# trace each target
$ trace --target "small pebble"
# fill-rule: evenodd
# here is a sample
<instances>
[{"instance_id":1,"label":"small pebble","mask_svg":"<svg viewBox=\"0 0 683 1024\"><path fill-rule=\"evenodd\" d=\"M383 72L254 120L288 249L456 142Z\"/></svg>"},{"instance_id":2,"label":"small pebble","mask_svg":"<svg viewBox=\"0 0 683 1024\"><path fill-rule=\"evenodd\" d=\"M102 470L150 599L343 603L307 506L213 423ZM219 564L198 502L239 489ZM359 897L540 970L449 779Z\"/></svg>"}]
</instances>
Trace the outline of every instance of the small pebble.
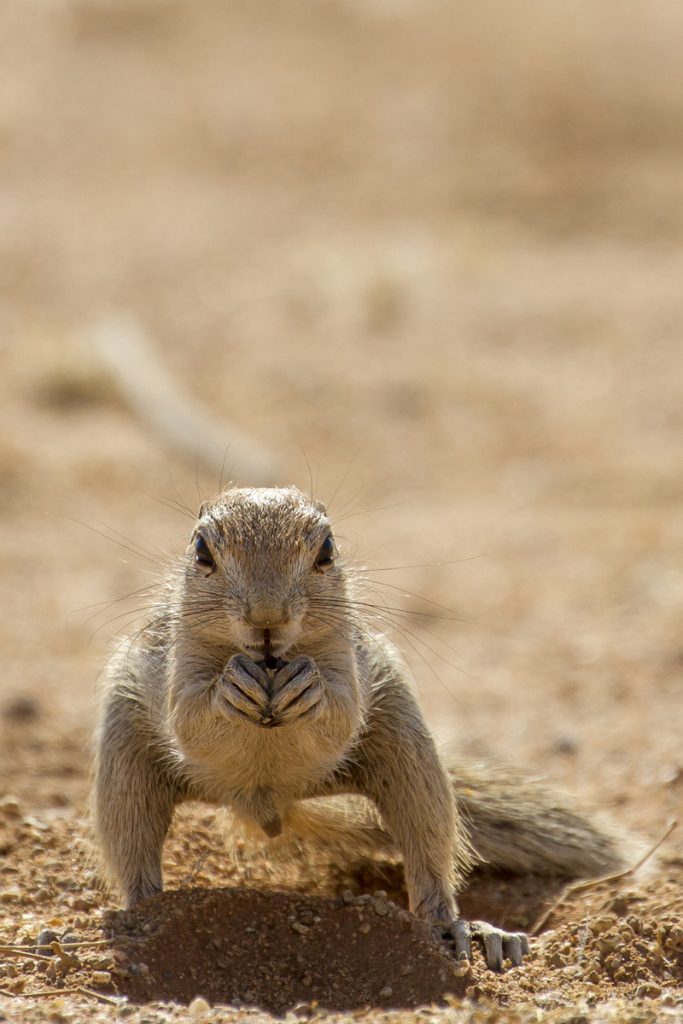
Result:
<instances>
[{"instance_id":1,"label":"small pebble","mask_svg":"<svg viewBox=\"0 0 683 1024\"><path fill-rule=\"evenodd\" d=\"M77 912L79 911L84 912L89 911L92 907L92 903L89 899L82 897L76 897L71 904L72 909Z\"/></svg>"},{"instance_id":2,"label":"small pebble","mask_svg":"<svg viewBox=\"0 0 683 1024\"><path fill-rule=\"evenodd\" d=\"M391 986L387 985L379 992L379 997L383 999L390 998L393 994L393 990Z\"/></svg>"},{"instance_id":3,"label":"small pebble","mask_svg":"<svg viewBox=\"0 0 683 1024\"><path fill-rule=\"evenodd\" d=\"M49 830L49 825L45 822L31 815L23 817L22 823L30 828L37 830L41 832L45 832Z\"/></svg>"},{"instance_id":4,"label":"small pebble","mask_svg":"<svg viewBox=\"0 0 683 1024\"><path fill-rule=\"evenodd\" d=\"M387 916L389 912L389 906L384 902L379 900L373 904L374 913L382 917Z\"/></svg>"},{"instance_id":5,"label":"small pebble","mask_svg":"<svg viewBox=\"0 0 683 1024\"><path fill-rule=\"evenodd\" d=\"M8 794L0 799L0 814L2 814L6 817L12 819L18 819L22 817L21 807L18 800L15 796Z\"/></svg>"},{"instance_id":6,"label":"small pebble","mask_svg":"<svg viewBox=\"0 0 683 1024\"><path fill-rule=\"evenodd\" d=\"M142 963L132 963L128 965L127 970L130 975L134 977L137 976L143 976L149 974L149 969L146 964L141 962Z\"/></svg>"},{"instance_id":7,"label":"small pebble","mask_svg":"<svg viewBox=\"0 0 683 1024\"><path fill-rule=\"evenodd\" d=\"M598 935L608 931L617 924L617 916L608 914L597 917L592 926L594 934Z\"/></svg>"},{"instance_id":8,"label":"small pebble","mask_svg":"<svg viewBox=\"0 0 683 1024\"><path fill-rule=\"evenodd\" d=\"M603 954L609 953L621 947L622 943L621 935L607 933L599 937L597 944L599 951Z\"/></svg>"},{"instance_id":9,"label":"small pebble","mask_svg":"<svg viewBox=\"0 0 683 1024\"><path fill-rule=\"evenodd\" d=\"M636 998L658 998L661 994L661 988L655 984L647 982L647 983L640 984L636 990Z\"/></svg>"},{"instance_id":10,"label":"small pebble","mask_svg":"<svg viewBox=\"0 0 683 1024\"><path fill-rule=\"evenodd\" d=\"M207 1000L200 996L196 996L188 1006L189 1016L194 1020L201 1020L211 1013L211 1007Z\"/></svg>"},{"instance_id":11,"label":"small pebble","mask_svg":"<svg viewBox=\"0 0 683 1024\"><path fill-rule=\"evenodd\" d=\"M36 949L43 955L50 956L54 955L54 951L50 948L52 943L59 940L57 934L53 931L49 929L43 929L38 935L35 944ZM38 947L49 947L42 949Z\"/></svg>"},{"instance_id":12,"label":"small pebble","mask_svg":"<svg viewBox=\"0 0 683 1024\"><path fill-rule=\"evenodd\" d=\"M22 889L17 886L12 886L4 889L0 894L0 902L5 903L18 902L22 902L24 895Z\"/></svg>"}]
</instances>

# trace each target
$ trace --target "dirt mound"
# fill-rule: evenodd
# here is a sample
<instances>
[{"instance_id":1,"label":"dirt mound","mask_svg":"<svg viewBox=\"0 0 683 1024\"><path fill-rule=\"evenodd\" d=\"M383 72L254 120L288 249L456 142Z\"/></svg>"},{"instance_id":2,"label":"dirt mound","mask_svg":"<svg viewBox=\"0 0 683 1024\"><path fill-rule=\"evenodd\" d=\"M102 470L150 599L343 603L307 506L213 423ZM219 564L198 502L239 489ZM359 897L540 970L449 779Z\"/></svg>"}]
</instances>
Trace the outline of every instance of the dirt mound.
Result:
<instances>
[{"instance_id":1,"label":"dirt mound","mask_svg":"<svg viewBox=\"0 0 683 1024\"><path fill-rule=\"evenodd\" d=\"M428 926L387 900L383 892L358 896L348 893L336 900L301 896L297 894L236 889L196 890L163 893L129 912L114 913L108 918L116 950L113 980L119 992L134 1002L173 1001L188 1003L200 995L210 1002L258 1006L278 1015L304 1002L335 1010L351 1010L369 1006L412 1007L443 1001L444 994L464 995L470 968L456 962L433 936Z\"/></svg>"}]
</instances>

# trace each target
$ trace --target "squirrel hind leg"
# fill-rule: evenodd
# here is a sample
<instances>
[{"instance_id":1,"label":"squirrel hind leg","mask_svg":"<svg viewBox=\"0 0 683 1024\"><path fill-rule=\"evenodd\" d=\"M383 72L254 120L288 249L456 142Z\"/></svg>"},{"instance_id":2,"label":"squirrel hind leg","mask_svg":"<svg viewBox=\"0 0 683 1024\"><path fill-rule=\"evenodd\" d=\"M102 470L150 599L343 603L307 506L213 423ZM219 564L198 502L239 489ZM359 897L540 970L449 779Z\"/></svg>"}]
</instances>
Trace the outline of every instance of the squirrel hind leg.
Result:
<instances>
[{"instance_id":1,"label":"squirrel hind leg","mask_svg":"<svg viewBox=\"0 0 683 1024\"><path fill-rule=\"evenodd\" d=\"M365 798L349 795L342 797L329 797L322 799L311 799L291 804L284 817L284 828L290 834L319 844L328 850L332 850L343 859L351 861L364 856L394 856L397 852L395 842L383 827L375 810Z\"/></svg>"}]
</instances>

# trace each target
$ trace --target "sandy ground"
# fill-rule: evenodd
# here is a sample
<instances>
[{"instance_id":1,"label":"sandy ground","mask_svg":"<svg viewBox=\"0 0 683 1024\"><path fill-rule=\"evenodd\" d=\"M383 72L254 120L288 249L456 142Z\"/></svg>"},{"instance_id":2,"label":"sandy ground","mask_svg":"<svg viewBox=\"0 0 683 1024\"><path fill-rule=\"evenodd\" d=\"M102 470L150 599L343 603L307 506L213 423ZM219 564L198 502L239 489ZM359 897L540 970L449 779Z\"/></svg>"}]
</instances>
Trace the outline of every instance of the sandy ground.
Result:
<instances>
[{"instance_id":1,"label":"sandy ground","mask_svg":"<svg viewBox=\"0 0 683 1024\"><path fill-rule=\"evenodd\" d=\"M683 401L682 7L675 2L634 2L621 12L588 2L451 4L342 0L318 3L11 0L0 7L0 386L1 646L0 849L2 942L27 946L48 928L63 945L46 960L11 951L0 956L0 1011L8 1020L223 1019L294 1011L305 1018L355 1012L439 1021L651 1021L682 1018L683 826L672 832L649 879L625 879L562 905L524 968L493 977L477 961L465 975L399 908L402 884L396 865L364 865L350 872L311 854L277 864L266 853L228 858L213 814L200 807L180 814L166 855L169 892L127 919L98 887L87 839L88 762L97 678L114 638L144 622L145 602L135 596L187 542L190 511L219 486L219 468L180 454L133 412L91 345L95 325L111 313L132 315L148 332L167 371L223 428L226 446L252 438L270 452L278 483L295 482L328 500L343 550L371 568L377 599L397 641L410 661L426 711L441 740L463 754L526 766L653 843L681 811L683 710ZM478 878L463 899L465 913L527 928L558 891L533 879ZM344 890L370 901L343 902Z\"/></svg>"}]
</instances>

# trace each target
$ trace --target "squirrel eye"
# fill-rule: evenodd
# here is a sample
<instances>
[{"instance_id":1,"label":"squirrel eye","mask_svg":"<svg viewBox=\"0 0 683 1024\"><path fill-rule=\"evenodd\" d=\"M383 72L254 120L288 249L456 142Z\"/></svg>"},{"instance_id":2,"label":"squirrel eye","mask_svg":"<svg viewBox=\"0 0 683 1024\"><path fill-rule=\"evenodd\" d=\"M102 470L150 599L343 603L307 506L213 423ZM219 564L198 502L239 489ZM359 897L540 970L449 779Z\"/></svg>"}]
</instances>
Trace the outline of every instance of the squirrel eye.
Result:
<instances>
[{"instance_id":1,"label":"squirrel eye","mask_svg":"<svg viewBox=\"0 0 683 1024\"><path fill-rule=\"evenodd\" d=\"M315 568L322 571L332 566L334 555L334 544L332 536L328 535L322 543L315 561Z\"/></svg>"},{"instance_id":2,"label":"squirrel eye","mask_svg":"<svg viewBox=\"0 0 683 1024\"><path fill-rule=\"evenodd\" d=\"M207 544L202 535L198 534L195 540L194 548L195 554L194 559L196 563L202 571L203 575L207 576L214 572L216 568L216 564L211 554Z\"/></svg>"}]
</instances>

